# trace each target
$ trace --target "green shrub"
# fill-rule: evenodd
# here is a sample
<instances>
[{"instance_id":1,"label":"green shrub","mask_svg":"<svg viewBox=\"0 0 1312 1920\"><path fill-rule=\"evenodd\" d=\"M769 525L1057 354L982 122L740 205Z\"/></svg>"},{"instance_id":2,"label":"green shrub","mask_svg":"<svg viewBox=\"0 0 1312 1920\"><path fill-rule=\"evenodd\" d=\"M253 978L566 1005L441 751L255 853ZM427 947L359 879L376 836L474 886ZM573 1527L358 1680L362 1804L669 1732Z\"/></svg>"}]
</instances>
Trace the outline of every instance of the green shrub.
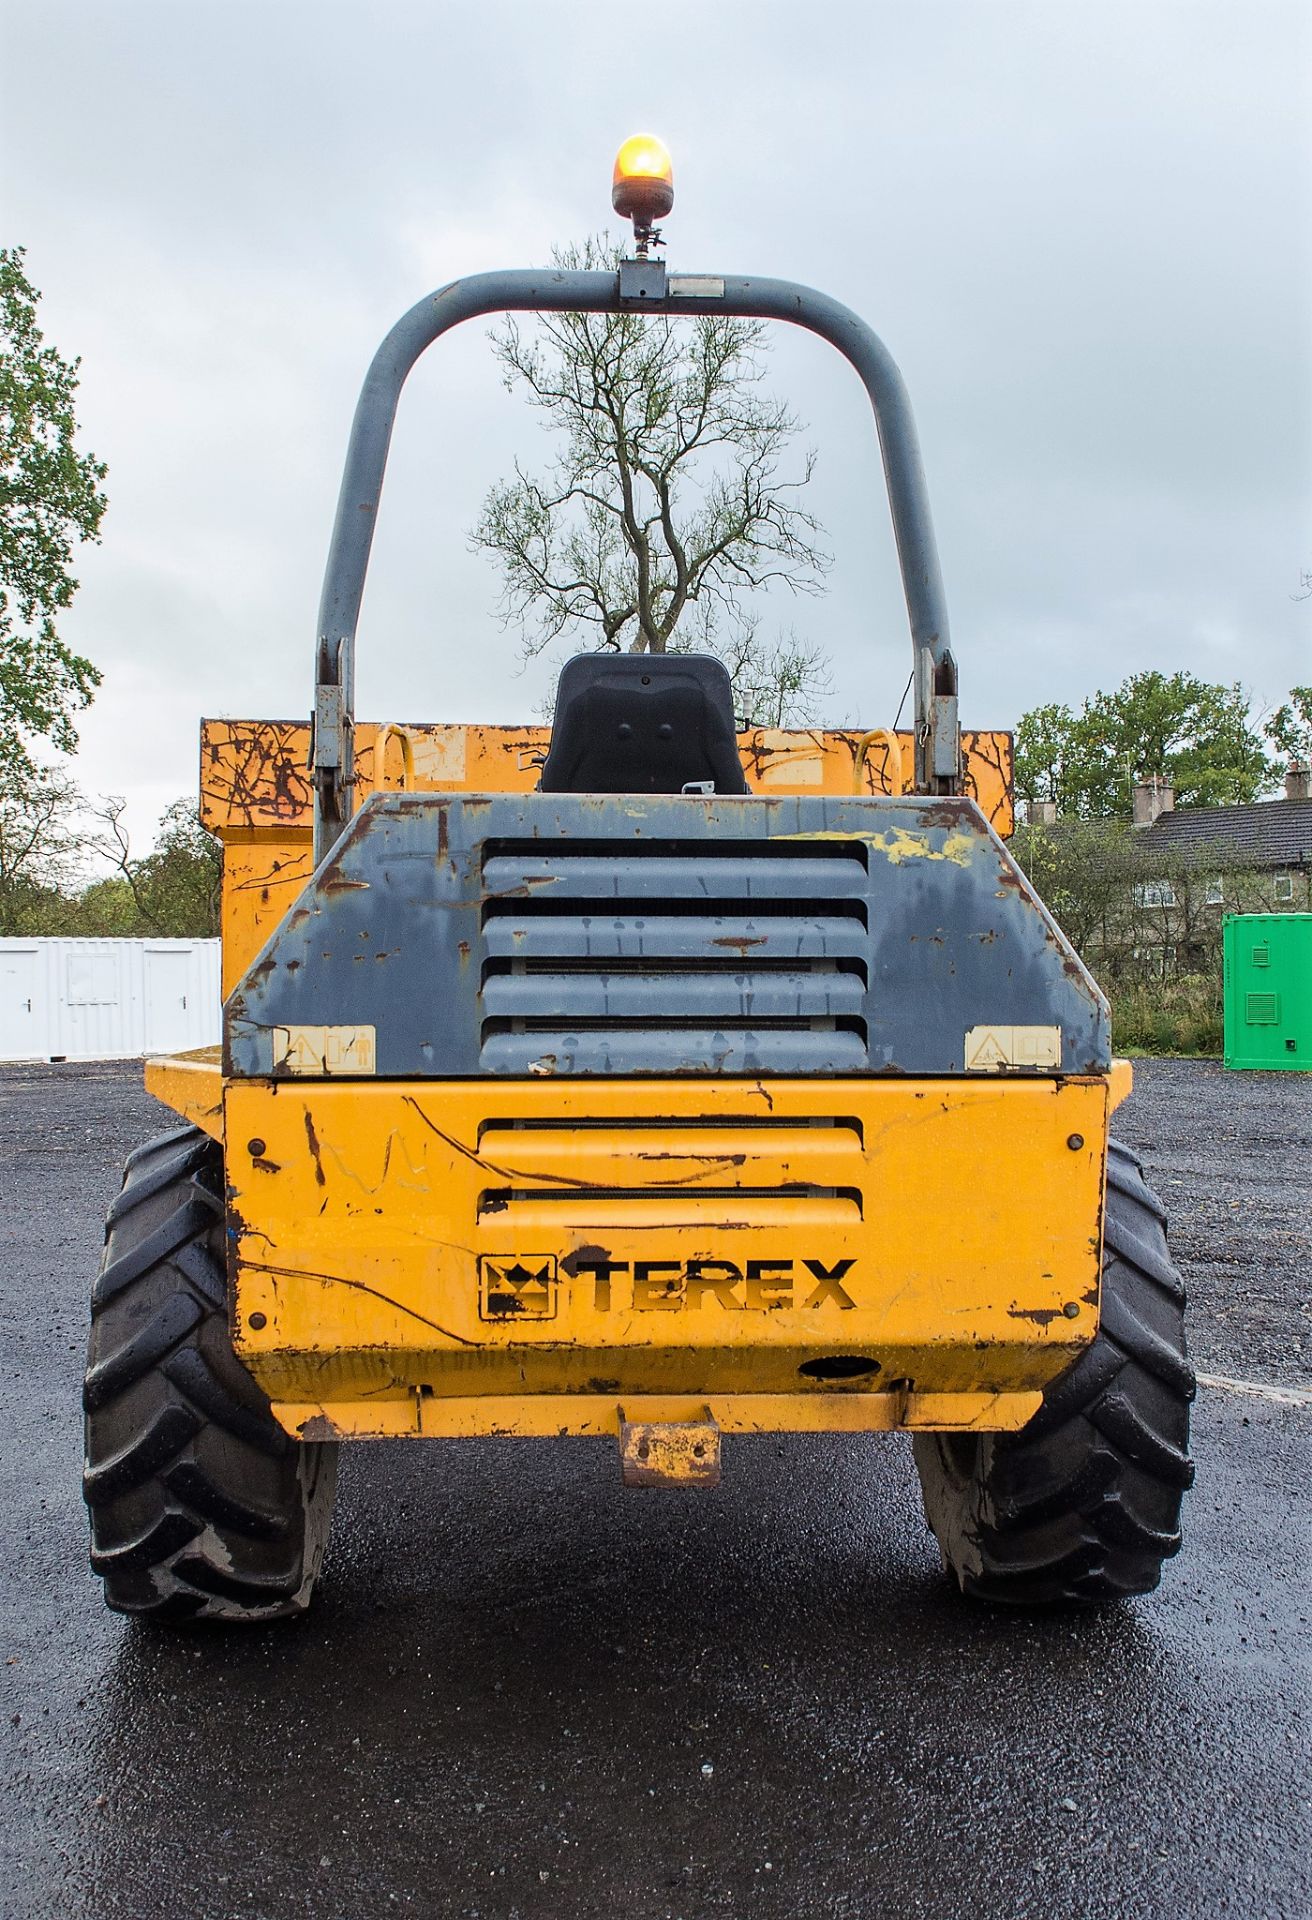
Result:
<instances>
[{"instance_id":1,"label":"green shrub","mask_svg":"<svg viewBox=\"0 0 1312 1920\"><path fill-rule=\"evenodd\" d=\"M1224 1027L1220 978L1196 974L1160 981L1113 986L1110 992L1113 1050L1121 1053L1130 1050L1161 1054L1221 1056Z\"/></svg>"}]
</instances>

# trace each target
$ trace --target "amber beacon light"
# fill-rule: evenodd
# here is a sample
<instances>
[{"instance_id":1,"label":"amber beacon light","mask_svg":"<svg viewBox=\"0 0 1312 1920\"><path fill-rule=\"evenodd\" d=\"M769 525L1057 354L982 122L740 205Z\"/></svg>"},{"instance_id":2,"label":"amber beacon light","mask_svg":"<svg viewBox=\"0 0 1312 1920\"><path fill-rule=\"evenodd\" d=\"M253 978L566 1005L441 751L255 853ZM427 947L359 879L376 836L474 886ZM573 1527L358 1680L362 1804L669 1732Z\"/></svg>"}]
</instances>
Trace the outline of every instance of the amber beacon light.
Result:
<instances>
[{"instance_id":1,"label":"amber beacon light","mask_svg":"<svg viewBox=\"0 0 1312 1920\"><path fill-rule=\"evenodd\" d=\"M663 142L651 135L640 134L628 138L618 150L613 173L612 204L617 214L632 220L638 236L671 211L674 203L672 159Z\"/></svg>"}]
</instances>

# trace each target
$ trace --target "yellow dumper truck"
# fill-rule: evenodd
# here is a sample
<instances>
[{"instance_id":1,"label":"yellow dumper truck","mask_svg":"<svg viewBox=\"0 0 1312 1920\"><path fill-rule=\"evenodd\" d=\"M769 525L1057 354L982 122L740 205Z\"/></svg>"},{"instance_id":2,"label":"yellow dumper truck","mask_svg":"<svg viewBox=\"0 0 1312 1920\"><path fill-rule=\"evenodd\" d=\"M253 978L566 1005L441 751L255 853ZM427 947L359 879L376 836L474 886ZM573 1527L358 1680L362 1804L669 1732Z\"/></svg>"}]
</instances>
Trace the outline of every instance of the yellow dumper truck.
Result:
<instances>
[{"instance_id":1,"label":"yellow dumper truck","mask_svg":"<svg viewBox=\"0 0 1312 1920\"><path fill-rule=\"evenodd\" d=\"M326 1549L340 1442L482 1436L609 1436L627 1483L696 1488L719 1478L724 1434L907 1430L944 1567L968 1594L1018 1604L1114 1600L1151 1589L1178 1543L1193 1382L1162 1207L1108 1127L1131 1073L1111 1056L1107 1002L1010 855L1010 739L958 726L957 679L915 430L901 377L878 337L835 300L787 281L666 271L648 246L669 180L651 163L620 174L615 202L635 218L637 249L613 271L505 271L455 281L405 314L372 362L355 416L322 600L310 722L211 721L201 729L201 812L223 843L223 1049L148 1063L147 1082L180 1123L130 1156L96 1283L85 1399L92 1560L111 1608L164 1621L264 1621L307 1605ZM565 311L763 316L810 329L847 356L868 394L879 433L913 642L914 723L906 733L737 729L726 670L710 656L597 653L565 666L551 728L357 722L352 692L356 626L397 397L418 354L454 325L493 312Z\"/></svg>"}]
</instances>

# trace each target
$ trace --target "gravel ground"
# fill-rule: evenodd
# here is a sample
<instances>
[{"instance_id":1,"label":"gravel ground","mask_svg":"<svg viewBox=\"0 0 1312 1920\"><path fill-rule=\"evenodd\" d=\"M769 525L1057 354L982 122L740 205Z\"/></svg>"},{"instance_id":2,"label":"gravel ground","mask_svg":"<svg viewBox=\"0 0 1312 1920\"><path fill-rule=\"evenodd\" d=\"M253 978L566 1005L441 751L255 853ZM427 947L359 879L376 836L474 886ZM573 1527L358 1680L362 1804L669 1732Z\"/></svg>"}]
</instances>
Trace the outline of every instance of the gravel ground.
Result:
<instances>
[{"instance_id":1,"label":"gravel ground","mask_svg":"<svg viewBox=\"0 0 1312 1920\"><path fill-rule=\"evenodd\" d=\"M167 1121L128 1065L0 1068L0 1311L8 1387L1 1470L4 1799L0 1812L0 1913L8 1920L237 1920L364 1920L399 1912L463 1920L884 1920L998 1916L998 1920L1304 1920L1312 1910L1308 1833L1309 1410L1205 1386L1195 1416L1198 1483L1186 1506L1186 1547L1153 1597L1093 1616L1030 1618L968 1607L945 1587L921 1520L905 1441L807 1438L727 1444L724 1485L692 1496L624 1493L609 1445L511 1442L347 1449L330 1560L311 1616L273 1632L161 1634L106 1614L86 1567L77 1396L100 1222L126 1150ZM1192 1348L1203 1374L1288 1384L1308 1358L1308 1274L1312 1264L1312 1079L1226 1074L1211 1063L1143 1062L1120 1126L1172 1206L1174 1241L1192 1289Z\"/></svg>"},{"instance_id":2,"label":"gravel ground","mask_svg":"<svg viewBox=\"0 0 1312 1920\"><path fill-rule=\"evenodd\" d=\"M1136 1060L1134 1093L1117 1118L1115 1131L1142 1156L1148 1176L1170 1210L1170 1243L1190 1289L1189 1339L1195 1364L1201 1372L1258 1380L1307 1382L1312 1375L1312 1073L1226 1072L1217 1061Z\"/></svg>"}]
</instances>

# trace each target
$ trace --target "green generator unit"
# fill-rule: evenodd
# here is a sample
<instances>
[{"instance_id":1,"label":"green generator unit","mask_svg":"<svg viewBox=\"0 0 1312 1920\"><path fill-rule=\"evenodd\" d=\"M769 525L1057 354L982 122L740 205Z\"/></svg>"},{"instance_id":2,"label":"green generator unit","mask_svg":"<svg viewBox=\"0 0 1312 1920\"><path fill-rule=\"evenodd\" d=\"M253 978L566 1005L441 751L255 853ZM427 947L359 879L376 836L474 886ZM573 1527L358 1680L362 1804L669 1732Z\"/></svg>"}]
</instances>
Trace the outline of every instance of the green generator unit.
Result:
<instances>
[{"instance_id":1,"label":"green generator unit","mask_svg":"<svg viewBox=\"0 0 1312 1920\"><path fill-rule=\"evenodd\" d=\"M1312 912L1225 916L1224 925L1224 1064L1226 1068L1312 1071Z\"/></svg>"}]
</instances>

